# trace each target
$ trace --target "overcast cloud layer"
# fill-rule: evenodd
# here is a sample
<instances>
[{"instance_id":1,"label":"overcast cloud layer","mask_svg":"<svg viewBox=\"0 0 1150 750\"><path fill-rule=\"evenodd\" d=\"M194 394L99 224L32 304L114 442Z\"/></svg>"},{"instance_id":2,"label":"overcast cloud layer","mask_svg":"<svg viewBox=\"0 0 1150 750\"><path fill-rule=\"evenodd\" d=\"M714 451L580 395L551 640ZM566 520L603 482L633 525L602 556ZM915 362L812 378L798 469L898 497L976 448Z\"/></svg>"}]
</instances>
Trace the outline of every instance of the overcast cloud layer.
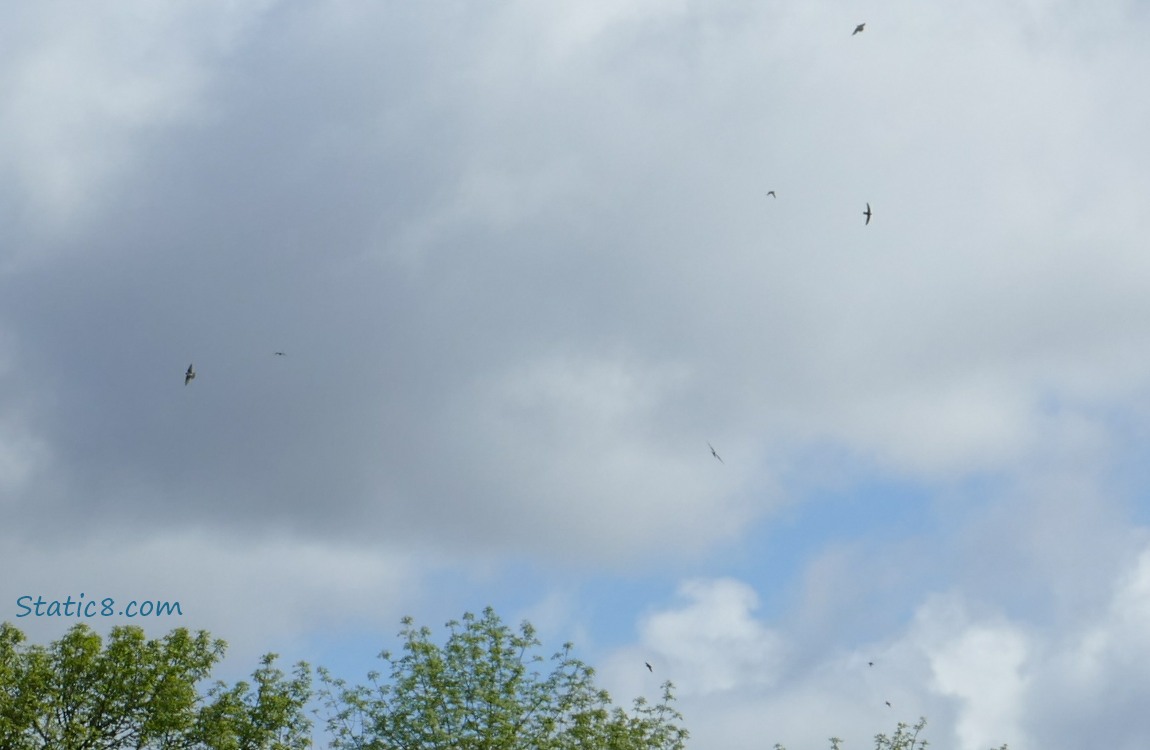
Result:
<instances>
[{"instance_id":1,"label":"overcast cloud layer","mask_svg":"<svg viewBox=\"0 0 1150 750\"><path fill-rule=\"evenodd\" d=\"M0 9L0 515L0 616L45 641L73 622L17 616L20 595L180 599L185 616L145 623L150 632L201 626L230 641L243 670L263 651L367 671L405 613L432 624L494 602L509 621L526 615L556 642L574 638L621 703L673 679L697 748L821 747L833 733L855 747L922 714L938 750L1144 748L1150 744L1145 676L1150 668L1150 471L1150 247L1150 6L1136 1L980 0L965 3L715 2L143 2L104 4L43 2Z\"/></svg>"}]
</instances>

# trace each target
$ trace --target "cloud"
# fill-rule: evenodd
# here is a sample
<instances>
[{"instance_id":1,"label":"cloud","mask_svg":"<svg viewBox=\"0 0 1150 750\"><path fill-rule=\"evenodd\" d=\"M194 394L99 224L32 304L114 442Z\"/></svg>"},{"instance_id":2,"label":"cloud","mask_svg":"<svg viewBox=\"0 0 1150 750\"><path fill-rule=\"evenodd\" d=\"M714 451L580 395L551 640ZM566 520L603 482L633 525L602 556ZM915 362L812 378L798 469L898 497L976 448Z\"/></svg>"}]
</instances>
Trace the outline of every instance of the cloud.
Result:
<instances>
[{"instance_id":1,"label":"cloud","mask_svg":"<svg viewBox=\"0 0 1150 750\"><path fill-rule=\"evenodd\" d=\"M590 544L606 556L649 554L653 547L677 546L681 555L702 548L715 538L732 533L751 510L731 496L744 473L737 469L724 477L722 465L712 462L704 439L684 443L666 439L660 424L681 422L681 418L660 416L676 408L689 377L675 365L648 365L627 356L590 357L557 353L495 376L480 386L471 407L479 424L460 423L463 435L482 436L480 445L457 447L457 465L467 466L469 475L483 477L470 492L486 499L484 512L491 518L485 539L516 546L546 539L553 550L569 547L572 557L588 554ZM500 487L508 475L516 477L515 493L501 497L484 489ZM546 529L552 523L563 530L563 539L554 539ZM518 529L528 536L520 540L506 538ZM466 463L468 456L479 462L474 467ZM462 404L458 413L467 415L468 407Z\"/></svg>"},{"instance_id":2,"label":"cloud","mask_svg":"<svg viewBox=\"0 0 1150 750\"><path fill-rule=\"evenodd\" d=\"M140 142L159 137L167 129L204 116L204 93L216 68L243 30L271 4L267 2L246 5L241 9L228 3L172 3L161 7L133 2L113 9L93 7L81 9L50 2L16 12L11 20L12 38L5 44L6 92L2 131L8 144L0 162L9 178L9 198L20 203L34 228L50 238L73 237L111 207L106 199L147 166L141 162Z\"/></svg>"},{"instance_id":3,"label":"cloud","mask_svg":"<svg viewBox=\"0 0 1150 750\"><path fill-rule=\"evenodd\" d=\"M1030 462L1066 441L1102 452L1107 437L1082 411L1132 392L1147 368L1124 353L1145 298L1131 286L1125 234L1098 258L1027 216L1006 211L978 186L978 163L1002 163L1012 197L1033 188L1035 217L1062 208L1063 153L1097 153L1089 121L1039 129L1049 113L1110 100L1060 58L1018 99L1010 76L1039 70L1032 52L1003 37L985 60L953 42L940 70L906 68L904 58L929 43L903 26L880 55L871 36L831 42L792 75L762 73L762 94L749 99L756 63L779 56L738 23L733 6L706 13L644 5L580 9L580 21L514 4L487 16L464 41L465 11L388 14L352 3L325 14L271 4L244 11L187 8L58 39L68 75L105 76L91 85L62 80L41 95L70 102L70 92L108 90L91 117L115 123L101 149L124 174L105 177L60 153L116 199L86 222L82 262L41 263L21 273L5 308L28 366L13 388L30 407L30 431L53 458L55 482L102 496L95 505L161 526L194 503L206 523L272 521L292 532L406 534L461 541L480 528L491 546L594 551L606 562L665 547L700 549L779 505L769 491L780 468L828 441L892 473L944 481ZM900 72L880 113L854 90L862 69ZM686 456L708 439L737 459L720 482ZM876 172L838 123L854 109L885 165ZM160 36L192 20L181 46L117 45L118 35ZM776 18L782 30L829 25L836 15L823 7ZM176 397L164 385L194 359L202 377ZM860 236L858 211L872 198L880 221ZM1044 136L1020 155L1008 147L1038 129ZM982 85L932 90L961 73ZM778 107L802 104L810 117L788 118ZM1053 416L1036 394L1049 394L1065 407ZM952 158L956 133L975 157ZM139 513L153 496L184 499ZM72 142L27 120L26 132ZM566 33L561 55L541 42ZM762 205L767 180L783 199ZM53 54L47 44L26 51L30 59ZM1089 157L1073 163L1095 180ZM290 348L284 363L263 354ZM981 219L959 224L955 210Z\"/></svg>"},{"instance_id":4,"label":"cloud","mask_svg":"<svg viewBox=\"0 0 1150 750\"><path fill-rule=\"evenodd\" d=\"M926 642L920 646L926 652L932 676L929 690L957 703L957 717L954 729L957 748L987 748L1021 736L1019 724L1020 705L1029 689L1023 670L1030 656L1028 634L1007 623L970 622L965 616L960 602L939 601L928 603L920 611L916 625Z\"/></svg>"},{"instance_id":5,"label":"cloud","mask_svg":"<svg viewBox=\"0 0 1150 750\"><path fill-rule=\"evenodd\" d=\"M678 594L689 601L678 610L655 613L640 624L640 639L659 663L663 673L691 675L682 684L683 695L704 695L731 691L735 688L768 686L776 680L784 659L778 636L755 620L752 613L757 606L757 598L753 590L736 580L696 581L683 583Z\"/></svg>"},{"instance_id":6,"label":"cloud","mask_svg":"<svg viewBox=\"0 0 1150 750\"><path fill-rule=\"evenodd\" d=\"M102 632L114 625L137 625L151 635L178 627L207 630L230 642L229 661L247 669L266 651L277 651L295 662L305 638L312 633L352 630L387 622L397 622L411 602L411 595L435 569L416 554L363 548L341 549L299 540L254 535L243 541L191 531L144 536L98 532L82 542L71 542L64 551L52 544L6 537L2 562L9 569L22 571L18 583L10 584L6 598L10 614L4 618L26 632L33 642L47 643L80 621L74 618L35 617L16 604L22 596L49 601L113 599L112 615L83 621ZM131 600L178 603L179 615L130 618L119 614ZM86 560L83 570L74 569L75 559Z\"/></svg>"},{"instance_id":7,"label":"cloud","mask_svg":"<svg viewBox=\"0 0 1150 750\"><path fill-rule=\"evenodd\" d=\"M977 750L1008 743L1012 747L1075 747L1095 736L1111 747L1136 747L1145 727L1123 719L1141 699L1140 676L1150 655L1150 548L1146 548L1116 574L1106 592L1107 605L1055 621L1006 615L1004 607L959 591L930 594L920 601L909 623L887 638L847 648L833 647L812 659L795 659L805 634L755 615L757 594L749 585L735 579L693 580L681 584L678 594L682 601L639 619L636 644L619 650L607 661L606 679L615 695L647 694L650 700L654 689L635 668L645 658L658 666L658 680L671 679L695 742L730 748L761 746L764 740L794 746L817 745L833 734L853 745L878 732L891 733L896 722L928 717L926 736L932 747Z\"/></svg>"},{"instance_id":8,"label":"cloud","mask_svg":"<svg viewBox=\"0 0 1150 750\"><path fill-rule=\"evenodd\" d=\"M1150 549L1145 548L1106 588L1108 602L1086 615L1073 631L1049 633L1042 652L1031 663L1034 687L1027 697L1027 727L1037 746L1061 743L1101 742L1111 747L1134 748L1144 741L1148 729L1133 706L1143 704L1147 697L1141 677L1150 658L1150 639L1147 635L1150 615L1147 604L1150 600Z\"/></svg>"}]
</instances>

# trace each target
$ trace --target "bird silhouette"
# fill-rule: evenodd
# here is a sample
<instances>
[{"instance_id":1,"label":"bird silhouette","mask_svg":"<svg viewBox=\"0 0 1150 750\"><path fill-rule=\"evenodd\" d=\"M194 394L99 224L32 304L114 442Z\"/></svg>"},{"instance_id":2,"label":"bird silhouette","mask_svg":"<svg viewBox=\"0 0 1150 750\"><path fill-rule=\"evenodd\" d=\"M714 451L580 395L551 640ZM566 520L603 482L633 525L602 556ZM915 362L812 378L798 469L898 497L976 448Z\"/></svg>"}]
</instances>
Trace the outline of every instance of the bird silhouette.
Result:
<instances>
[{"instance_id":1,"label":"bird silhouette","mask_svg":"<svg viewBox=\"0 0 1150 750\"><path fill-rule=\"evenodd\" d=\"M708 442L707 443L713 456L717 459L722 463L725 463L716 451L714 447Z\"/></svg>"},{"instance_id":2,"label":"bird silhouette","mask_svg":"<svg viewBox=\"0 0 1150 750\"><path fill-rule=\"evenodd\" d=\"M885 705L888 707L892 707L892 705L890 701L885 701Z\"/></svg>"},{"instance_id":3,"label":"bird silhouette","mask_svg":"<svg viewBox=\"0 0 1150 750\"><path fill-rule=\"evenodd\" d=\"M864 31L865 26L865 22L857 25L853 32L852 31L852 36Z\"/></svg>"},{"instance_id":4,"label":"bird silhouette","mask_svg":"<svg viewBox=\"0 0 1150 750\"><path fill-rule=\"evenodd\" d=\"M653 673L653 669L651 664L647 662L644 662L649 671Z\"/></svg>"},{"instance_id":5,"label":"bird silhouette","mask_svg":"<svg viewBox=\"0 0 1150 750\"><path fill-rule=\"evenodd\" d=\"M868 666L872 667L874 666L874 662L873 661L869 661L868 664Z\"/></svg>"},{"instance_id":6,"label":"bird silhouette","mask_svg":"<svg viewBox=\"0 0 1150 750\"><path fill-rule=\"evenodd\" d=\"M285 356L285 353L281 351L277 351L273 353L276 356Z\"/></svg>"},{"instance_id":7,"label":"bird silhouette","mask_svg":"<svg viewBox=\"0 0 1150 750\"><path fill-rule=\"evenodd\" d=\"M869 202L866 205L866 209L863 213L866 218L864 225L869 225L869 221L871 220L872 212Z\"/></svg>"},{"instance_id":8,"label":"bird silhouette","mask_svg":"<svg viewBox=\"0 0 1150 750\"><path fill-rule=\"evenodd\" d=\"M776 194L774 190L773 190L766 192L766 195L770 196L773 198L777 198Z\"/></svg>"},{"instance_id":9,"label":"bird silhouette","mask_svg":"<svg viewBox=\"0 0 1150 750\"><path fill-rule=\"evenodd\" d=\"M190 364L185 374L185 386L192 380L197 376L194 370L194 365Z\"/></svg>"}]
</instances>

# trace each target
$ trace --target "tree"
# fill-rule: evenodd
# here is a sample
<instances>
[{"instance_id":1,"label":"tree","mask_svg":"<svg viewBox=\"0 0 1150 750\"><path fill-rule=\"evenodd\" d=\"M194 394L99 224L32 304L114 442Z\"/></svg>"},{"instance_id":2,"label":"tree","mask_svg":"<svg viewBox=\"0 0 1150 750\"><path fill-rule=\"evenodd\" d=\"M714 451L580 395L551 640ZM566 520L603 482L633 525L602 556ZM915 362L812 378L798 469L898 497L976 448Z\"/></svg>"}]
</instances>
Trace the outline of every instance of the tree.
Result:
<instances>
[{"instance_id":1,"label":"tree","mask_svg":"<svg viewBox=\"0 0 1150 750\"><path fill-rule=\"evenodd\" d=\"M912 725L902 722L897 724L895 733L890 736L879 734L874 737L875 750L926 750L928 743L925 739L919 739L919 735L926 725L926 720L923 716L916 724ZM831 750L843 750L843 741L835 736L829 739ZM775 744L773 750L786 750L781 744ZM1009 750L1005 744L996 750Z\"/></svg>"},{"instance_id":2,"label":"tree","mask_svg":"<svg viewBox=\"0 0 1150 750\"><path fill-rule=\"evenodd\" d=\"M25 636L6 622L0 628L0 746L8 750L116 750L127 747L136 750L284 750L307 747L310 724L302 709L310 696L310 671L306 664L298 664L294 678L288 679L274 666L275 654L266 655L254 676L256 690L242 681L231 688L218 681L202 696L198 688L224 654L226 643L201 630L194 635L179 627L160 639L147 640L141 627L119 626L112 629L107 641L84 624L78 624L49 646L22 646Z\"/></svg>"},{"instance_id":3,"label":"tree","mask_svg":"<svg viewBox=\"0 0 1150 750\"><path fill-rule=\"evenodd\" d=\"M270 653L261 658L261 665L253 674L254 686L242 681L229 689L220 681L209 690L208 697L212 700L201 710L199 724L193 735L195 742L192 746L222 750L291 750L311 747L310 738L311 722L303 711L312 694L310 669L306 663L298 662L290 680L274 665L277 655Z\"/></svg>"},{"instance_id":4,"label":"tree","mask_svg":"<svg viewBox=\"0 0 1150 750\"><path fill-rule=\"evenodd\" d=\"M351 686L320 668L321 694L330 713L327 724L337 750L683 750L688 731L679 726L682 717L671 705L673 684L665 682L660 700L655 706L637 698L630 713L612 705L609 693L593 686L594 670L572 656L570 642L551 657L552 667L545 676L538 667L545 662L533 627L525 621L516 632L505 626L490 607L479 617L467 612L460 621L446 623L450 634L442 647L432 642L429 628L416 628L410 617L402 619L403 655L396 657L386 650L379 657L390 665L388 680L375 671L367 675L371 686Z\"/></svg>"}]
</instances>

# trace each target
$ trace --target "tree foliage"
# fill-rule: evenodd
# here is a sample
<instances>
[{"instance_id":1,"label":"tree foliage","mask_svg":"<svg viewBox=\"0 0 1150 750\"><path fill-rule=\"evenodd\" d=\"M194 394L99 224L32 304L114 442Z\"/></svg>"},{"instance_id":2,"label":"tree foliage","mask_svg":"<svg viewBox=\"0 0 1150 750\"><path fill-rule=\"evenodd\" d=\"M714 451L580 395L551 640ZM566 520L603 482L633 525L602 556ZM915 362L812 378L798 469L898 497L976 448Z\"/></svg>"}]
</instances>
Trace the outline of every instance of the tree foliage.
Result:
<instances>
[{"instance_id":1,"label":"tree foliage","mask_svg":"<svg viewBox=\"0 0 1150 750\"><path fill-rule=\"evenodd\" d=\"M181 627L158 639L147 640L141 628L126 625L113 628L106 642L85 624L78 624L49 646L23 646L24 634L6 622L0 628L0 746L6 750L116 750L120 748L178 750L292 750L309 746L310 723L303 709L311 694L309 667L301 662L290 679L274 666L275 654L266 655L253 676L254 686L242 681L230 688L218 681L202 694L199 687L223 655L227 644L202 630L193 635Z\"/></svg>"},{"instance_id":2,"label":"tree foliage","mask_svg":"<svg viewBox=\"0 0 1150 750\"><path fill-rule=\"evenodd\" d=\"M449 635L444 646L433 643L428 627L416 627L410 617L403 620L401 656L385 651L379 657L391 667L385 679L378 671L368 674L369 685L351 686L321 669L322 695L329 710L328 727L338 750L636 750L683 750L687 732L679 724L682 717L671 705L673 684L664 682L661 700L653 705L636 698L631 713L612 705L609 693L592 685L593 670L572 656L569 643L551 657L551 669L545 674L540 670L547 660L536 651L541 644L531 624L524 622L517 632L504 625L490 607L479 617L469 613L447 624Z\"/></svg>"}]
</instances>

